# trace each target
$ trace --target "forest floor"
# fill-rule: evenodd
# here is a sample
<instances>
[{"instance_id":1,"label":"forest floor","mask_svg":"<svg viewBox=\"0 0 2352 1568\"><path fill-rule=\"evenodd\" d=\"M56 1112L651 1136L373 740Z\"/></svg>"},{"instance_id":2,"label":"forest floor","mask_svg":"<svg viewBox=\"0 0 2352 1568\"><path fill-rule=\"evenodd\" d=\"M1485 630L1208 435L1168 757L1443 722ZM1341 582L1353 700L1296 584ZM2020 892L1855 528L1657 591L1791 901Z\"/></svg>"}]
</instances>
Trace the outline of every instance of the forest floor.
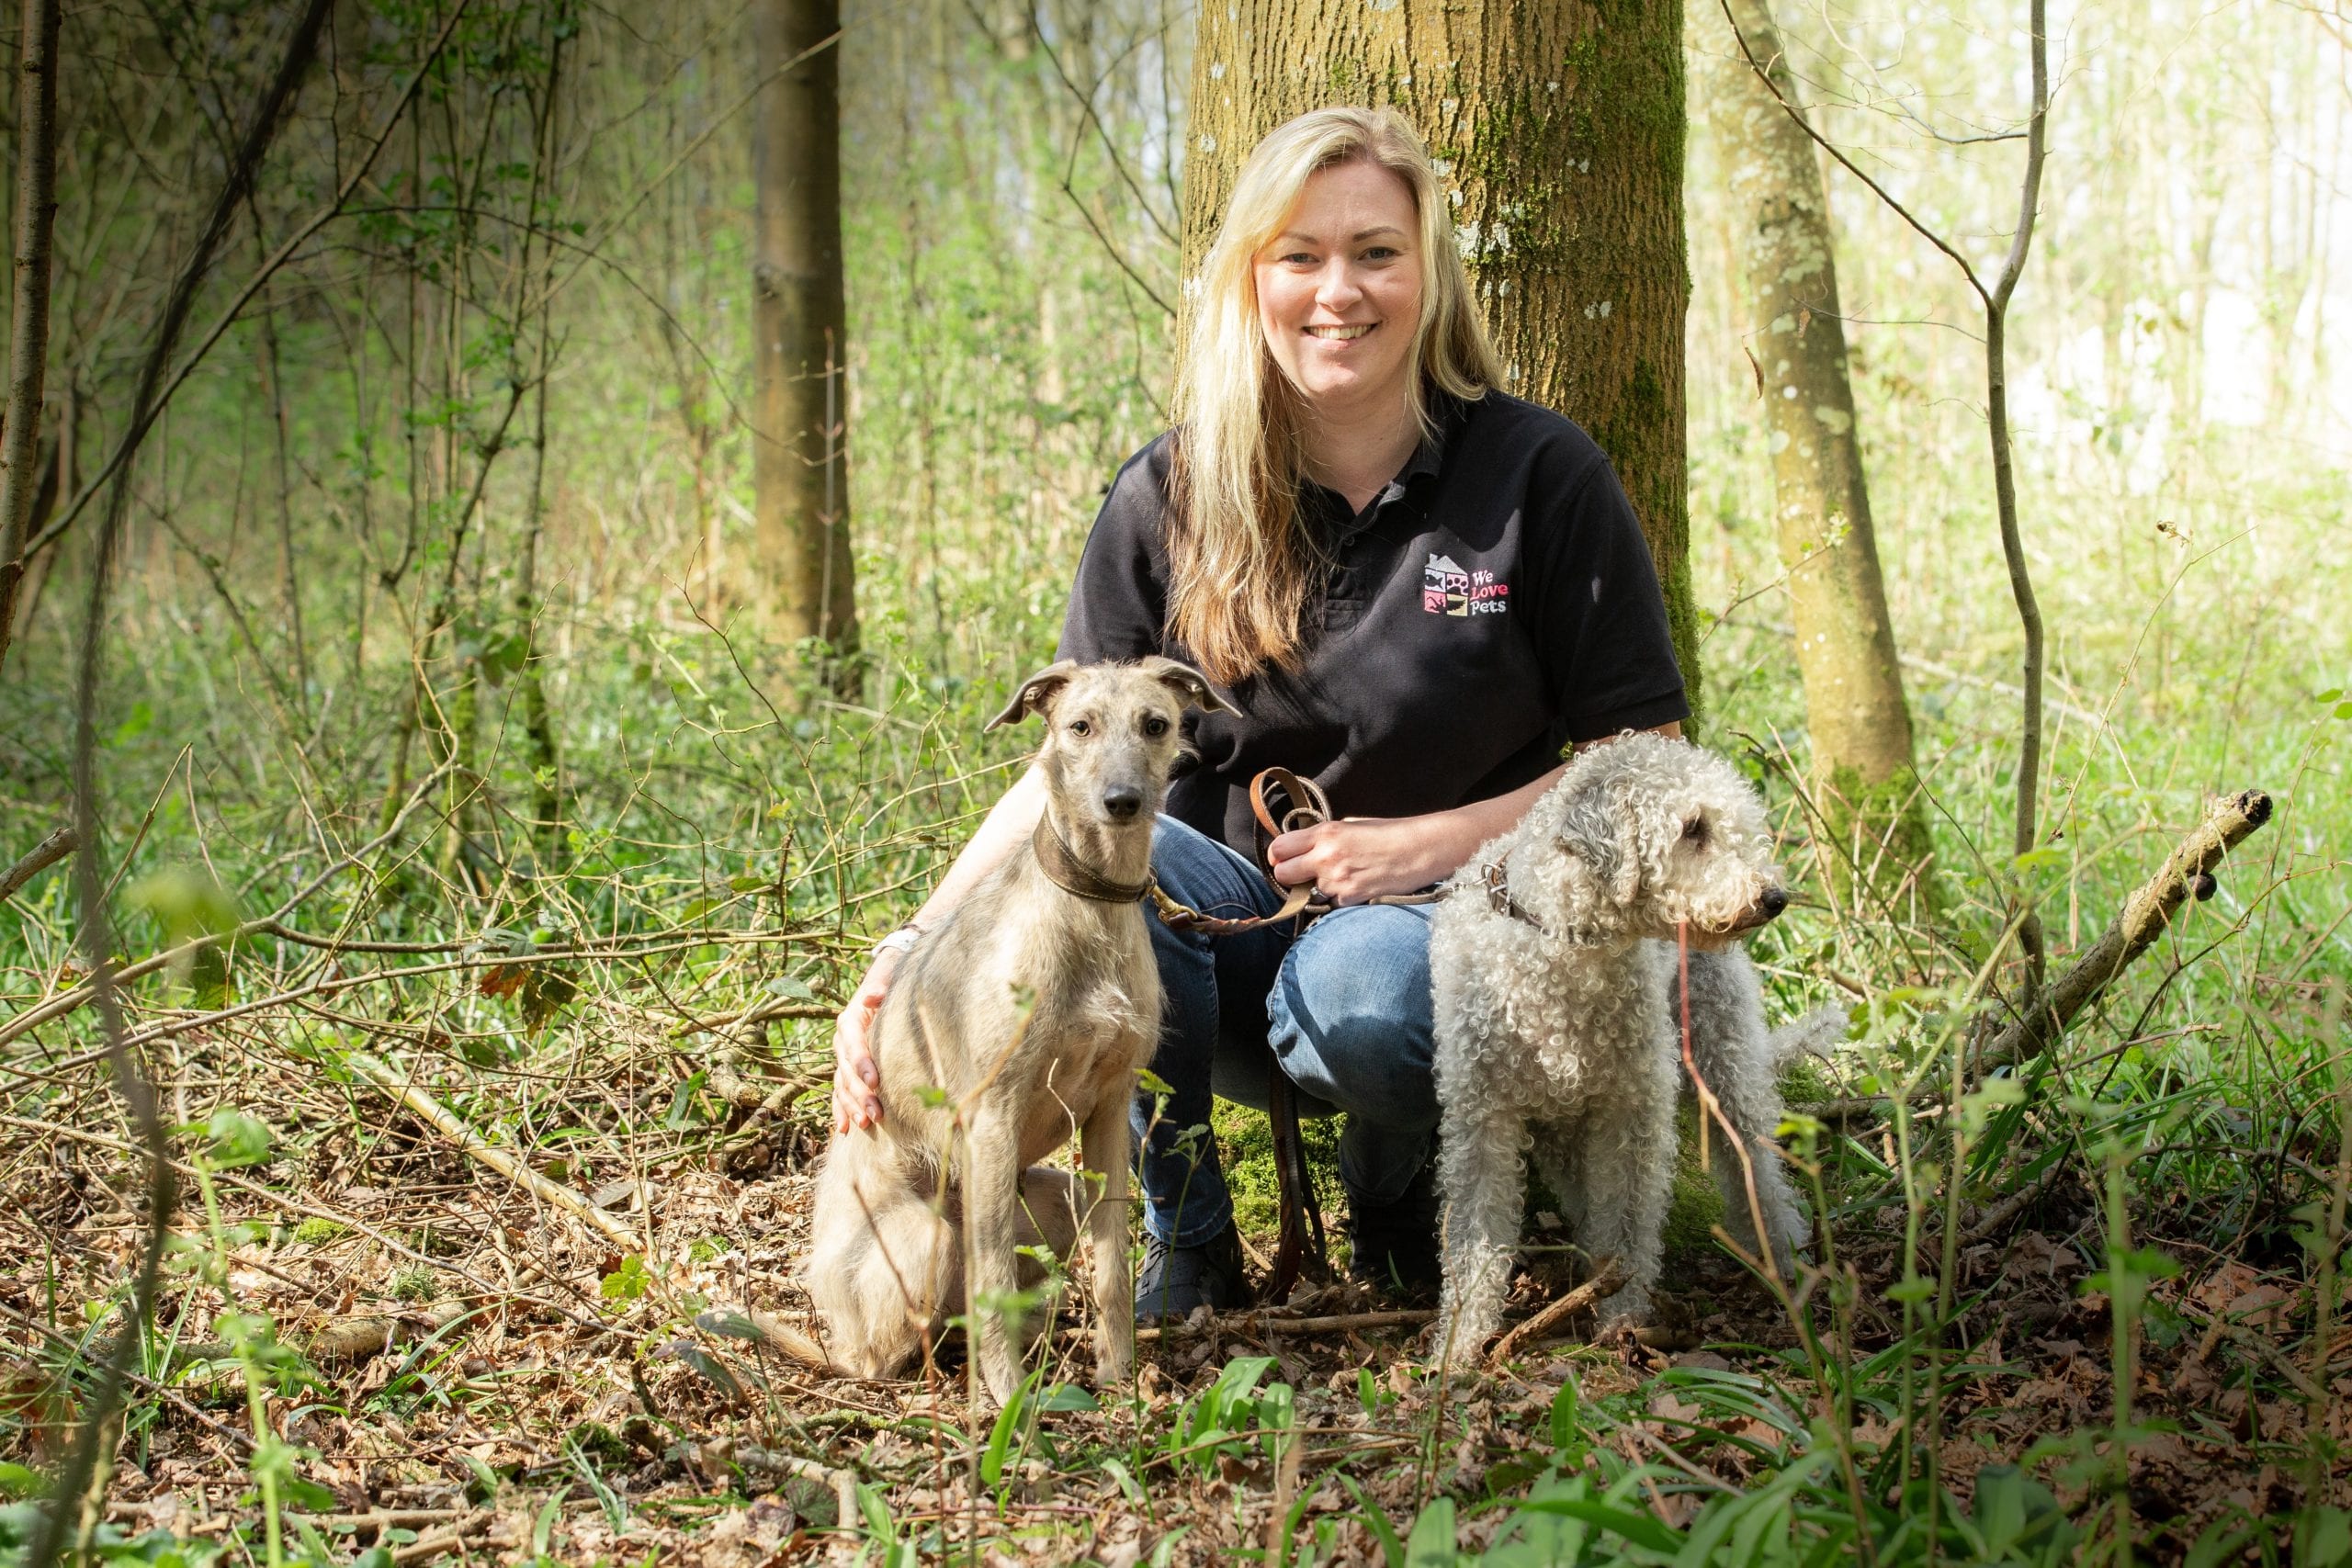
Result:
<instances>
[{"instance_id":1,"label":"forest floor","mask_svg":"<svg viewBox=\"0 0 2352 1568\"><path fill-rule=\"evenodd\" d=\"M1649 1342L1613 1348L1557 1340L1475 1381L1437 1377L1411 1327L1285 1326L1283 1317L1332 1319L1383 1307L1346 1282L1305 1285L1283 1312L1193 1323L1144 1346L1132 1387L1083 1395L1091 1358L1074 1305L1048 1344L1029 1406L1001 1424L972 1415L952 1344L929 1384L823 1381L759 1344L737 1309L806 1311L796 1279L819 1129L788 1122L728 1157L631 1161L618 1140L580 1138L543 1167L601 1205L583 1220L480 1166L414 1113L368 1105L366 1085L324 1075L307 1090L279 1079L276 1128L299 1141L206 1172L217 1201L209 1256L194 1193L183 1213L187 1240L134 1365L130 1436L88 1522L125 1557L268 1561L247 1378L278 1387L275 1436L304 1451L281 1502L288 1551L315 1539L323 1562L378 1546L377 1562L752 1563L932 1560L1208 1563L1266 1551L1266 1561L1434 1563L1432 1515L1483 1561L1663 1560L1707 1502L1788 1469L1817 1417L1845 1422L1868 1517L1883 1520L1932 1441L1951 1505L1983 1523L1977 1472L2022 1460L2075 1518L2112 1505L2112 1303L2085 1284L2104 1264L2108 1217L2061 1160L2027 1202L1973 1215L1962 1242L1964 1356L1946 1371L1937 1433L1921 1387L1881 1375L1841 1415L1809 1373L1782 1306L1720 1247L1687 1246L1673 1258ZM2314 1480L2310 1455L2352 1451L2352 1343L2323 1369L2285 1348L2305 1285L2137 1213L2138 1243L2162 1246L2182 1267L2150 1285L2125 1495L2143 1555L2161 1562L2250 1537L2210 1562L2271 1555ZM4 1337L33 1351L0 1386L45 1467L70 1428L45 1367L103 1351L108 1295L136 1252L139 1168L100 1135L57 1138L12 1120ZM1862 1367L1904 1344L1903 1309L1887 1302L1903 1238L1860 1213L1836 1224L1837 1271L1859 1284L1847 1359ZM177 1096L257 1103L256 1082L224 1094L225 1042L185 1039ZM1578 1473L1634 1501L1634 1519L1527 1506ZM305 1359L220 1341L211 1309L226 1303ZM672 1099L675 1079L605 1080L606 1100ZM1515 1314L1564 1283L1542 1267L1520 1283Z\"/></svg>"}]
</instances>

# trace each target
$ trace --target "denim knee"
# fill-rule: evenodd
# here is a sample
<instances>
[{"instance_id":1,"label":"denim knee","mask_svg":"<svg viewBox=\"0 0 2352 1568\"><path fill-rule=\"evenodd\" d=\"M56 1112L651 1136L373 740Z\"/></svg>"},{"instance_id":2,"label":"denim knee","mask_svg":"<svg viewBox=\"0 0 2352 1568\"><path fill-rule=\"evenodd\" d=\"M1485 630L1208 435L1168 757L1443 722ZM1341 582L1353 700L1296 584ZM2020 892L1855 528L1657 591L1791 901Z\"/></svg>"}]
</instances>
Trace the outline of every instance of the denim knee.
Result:
<instances>
[{"instance_id":1,"label":"denim knee","mask_svg":"<svg viewBox=\"0 0 2352 1568\"><path fill-rule=\"evenodd\" d=\"M1272 1047L1299 1088L1370 1124L1402 1131L1425 1131L1435 1126L1438 1115L1433 1073L1433 1022L1429 968L1429 912L1425 907L1361 906L1337 910L1310 928L1287 953L1268 1005Z\"/></svg>"}]
</instances>

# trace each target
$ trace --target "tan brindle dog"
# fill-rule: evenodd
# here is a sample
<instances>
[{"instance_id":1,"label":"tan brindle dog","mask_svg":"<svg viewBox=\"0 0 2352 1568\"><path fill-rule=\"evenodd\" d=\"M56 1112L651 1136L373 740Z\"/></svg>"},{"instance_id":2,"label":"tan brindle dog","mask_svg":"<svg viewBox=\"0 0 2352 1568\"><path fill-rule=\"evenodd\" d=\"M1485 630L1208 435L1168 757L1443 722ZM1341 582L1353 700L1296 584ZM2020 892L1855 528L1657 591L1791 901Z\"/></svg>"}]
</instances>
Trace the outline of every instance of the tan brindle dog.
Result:
<instances>
[{"instance_id":1,"label":"tan brindle dog","mask_svg":"<svg viewBox=\"0 0 2352 1568\"><path fill-rule=\"evenodd\" d=\"M1034 837L994 869L905 958L875 1023L874 1043L884 1114L878 1125L834 1136L818 1182L807 1283L825 1325L827 1361L863 1377L893 1376L907 1368L956 1307L980 1325L976 1358L990 1400L1009 1401L1022 1380L1021 1354L1003 1303L1023 1281L1018 1247L1044 1242L1067 1254L1083 1212L1091 1250L1098 1384L1124 1382L1132 1365L1134 1325L1127 1220L1131 1103L1136 1071L1156 1051L1162 998L1143 908L1156 813L1182 745L1181 720L1187 705L1232 712L1193 669L1152 657L1132 664L1053 664L1029 678L989 728L1037 713L1048 728L1036 761L1047 788L1045 815ZM1037 1166L1077 1130L1091 1204L1066 1174Z\"/></svg>"}]
</instances>

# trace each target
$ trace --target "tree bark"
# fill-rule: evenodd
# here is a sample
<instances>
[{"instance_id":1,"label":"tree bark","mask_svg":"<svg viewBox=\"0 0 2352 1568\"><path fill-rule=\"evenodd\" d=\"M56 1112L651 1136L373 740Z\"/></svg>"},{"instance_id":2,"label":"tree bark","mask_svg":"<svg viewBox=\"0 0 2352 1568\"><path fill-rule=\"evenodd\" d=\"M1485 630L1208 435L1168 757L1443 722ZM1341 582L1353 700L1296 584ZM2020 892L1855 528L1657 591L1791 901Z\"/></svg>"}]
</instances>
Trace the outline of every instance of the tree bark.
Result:
<instances>
[{"instance_id":1,"label":"tree bark","mask_svg":"<svg viewBox=\"0 0 2352 1568\"><path fill-rule=\"evenodd\" d=\"M766 633L776 643L820 638L834 654L833 679L845 683L857 639L843 445L845 321L840 188L838 90L839 0L760 0L753 12L754 70L764 80L754 120L754 172L757 203L754 273L754 412L755 541Z\"/></svg>"},{"instance_id":2,"label":"tree bark","mask_svg":"<svg viewBox=\"0 0 2352 1568\"><path fill-rule=\"evenodd\" d=\"M0 426L0 666L4 668L26 569L25 549L35 497L42 480L39 459L49 327L50 276L55 201L56 80L59 0L23 0L18 103L20 107L10 368L5 426Z\"/></svg>"},{"instance_id":3,"label":"tree bark","mask_svg":"<svg viewBox=\"0 0 2352 1568\"><path fill-rule=\"evenodd\" d=\"M1682 208L1684 102L1681 6L1652 0L1498 0L1482 6L1335 6L1309 0L1245 0L1200 7L1184 172L1183 254L1188 280L1215 233L1240 160L1268 130L1309 108L1347 102L1395 107L1418 127L1441 165L1464 254L1512 391L1579 422L1607 451L1644 526L1664 590L1675 642L1694 708L1701 692L1688 566L1683 328L1689 289Z\"/></svg>"},{"instance_id":4,"label":"tree bark","mask_svg":"<svg viewBox=\"0 0 2352 1568\"><path fill-rule=\"evenodd\" d=\"M1814 141L1792 117L1802 107L1767 0L1727 0L1747 50L1770 73L1781 102L1762 85L1718 14L1705 31L1704 86L1727 175L1750 332L1774 474L1777 541L1788 578L1824 831L1837 842L1824 867L1848 886L1859 879L1890 895L1910 881L1924 894L1929 846L1916 775L1914 740L1876 546L1851 391L1826 196Z\"/></svg>"}]
</instances>

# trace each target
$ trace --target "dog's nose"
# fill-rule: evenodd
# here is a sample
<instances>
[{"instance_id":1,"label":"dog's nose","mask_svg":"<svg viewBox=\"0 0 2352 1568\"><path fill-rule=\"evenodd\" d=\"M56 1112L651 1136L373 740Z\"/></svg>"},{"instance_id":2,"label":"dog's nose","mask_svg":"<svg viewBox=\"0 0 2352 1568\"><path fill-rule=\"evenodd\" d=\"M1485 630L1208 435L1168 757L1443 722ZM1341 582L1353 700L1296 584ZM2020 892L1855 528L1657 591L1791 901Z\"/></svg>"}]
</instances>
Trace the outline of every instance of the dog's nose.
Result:
<instances>
[{"instance_id":1,"label":"dog's nose","mask_svg":"<svg viewBox=\"0 0 2352 1568\"><path fill-rule=\"evenodd\" d=\"M1766 890L1758 900L1758 904L1767 919L1777 918L1789 905L1789 896L1783 888L1773 886Z\"/></svg>"},{"instance_id":2,"label":"dog's nose","mask_svg":"<svg viewBox=\"0 0 2352 1568\"><path fill-rule=\"evenodd\" d=\"M1107 814L1115 821L1131 821L1138 813L1143 803L1143 791L1131 784L1108 786L1102 795L1102 803Z\"/></svg>"}]
</instances>

